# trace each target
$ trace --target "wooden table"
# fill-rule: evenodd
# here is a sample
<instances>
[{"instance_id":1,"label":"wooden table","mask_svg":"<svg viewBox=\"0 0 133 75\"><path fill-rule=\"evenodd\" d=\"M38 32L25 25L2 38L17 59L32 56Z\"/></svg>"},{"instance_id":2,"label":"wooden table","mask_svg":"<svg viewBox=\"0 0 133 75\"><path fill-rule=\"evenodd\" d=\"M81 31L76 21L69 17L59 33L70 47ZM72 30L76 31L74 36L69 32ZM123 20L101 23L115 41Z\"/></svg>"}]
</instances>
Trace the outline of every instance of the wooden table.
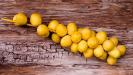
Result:
<instances>
[{"instance_id":1,"label":"wooden table","mask_svg":"<svg viewBox=\"0 0 133 75\"><path fill-rule=\"evenodd\" d=\"M119 37L120 41L120 44L126 44L127 48L127 51L125 56L118 60L118 62L116 65L112 66L106 64L105 61L101 61L95 58L93 58L86 60L79 54L75 55L71 53L70 53L69 49L64 49L60 47L61 46L54 43L48 38L41 38L36 35L36 30L35 28L27 27L16 27L11 23L5 22L0 20L0 64L1 62L0 71L0 75L133 75L133 0L0 0L0 18L5 17L12 18L16 13L21 12L25 12L29 17L32 12L38 12L42 14L43 16L43 23L48 24L48 22L54 19L59 20L61 24L62 23L66 25L67 25L68 22L76 22L79 27L89 27L92 29L97 31L102 30L107 31L108 35L111 36L115 35Z\"/></svg>"}]
</instances>

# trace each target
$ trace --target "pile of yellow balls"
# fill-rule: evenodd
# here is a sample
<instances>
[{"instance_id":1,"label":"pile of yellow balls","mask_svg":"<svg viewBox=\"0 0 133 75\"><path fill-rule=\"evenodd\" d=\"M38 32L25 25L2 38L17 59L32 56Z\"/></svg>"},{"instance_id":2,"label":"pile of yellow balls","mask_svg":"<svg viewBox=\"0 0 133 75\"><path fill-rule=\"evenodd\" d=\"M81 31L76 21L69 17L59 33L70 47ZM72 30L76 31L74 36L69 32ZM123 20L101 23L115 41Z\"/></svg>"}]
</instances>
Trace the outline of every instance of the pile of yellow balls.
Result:
<instances>
[{"instance_id":1,"label":"pile of yellow balls","mask_svg":"<svg viewBox=\"0 0 133 75\"><path fill-rule=\"evenodd\" d=\"M109 65L115 65L118 59L125 54L126 50L126 46L124 45L118 45L118 38L116 36L110 37L108 37L106 32L104 31L102 31L96 32L86 27L85 28L81 28L77 27L76 23L71 22L70 24L69 22L67 26L64 26L66 25L60 23L56 20L52 20L48 25L42 24L42 18L40 14L39 13L35 13L31 14L30 19L30 24L27 24L27 16L23 13L17 13L13 18L13 20L12 20L5 18L3 18L1 19L7 21L12 22L17 26L21 26L26 25L34 27L38 28L37 29L37 35L39 35L41 37L48 37L50 35L50 31L52 33L51 37L52 41L56 43L60 43L61 46L64 47L70 48L70 51L75 54L78 53L79 53L83 54L84 58L88 59L94 56L99 59L102 60L106 60Z\"/></svg>"}]
</instances>

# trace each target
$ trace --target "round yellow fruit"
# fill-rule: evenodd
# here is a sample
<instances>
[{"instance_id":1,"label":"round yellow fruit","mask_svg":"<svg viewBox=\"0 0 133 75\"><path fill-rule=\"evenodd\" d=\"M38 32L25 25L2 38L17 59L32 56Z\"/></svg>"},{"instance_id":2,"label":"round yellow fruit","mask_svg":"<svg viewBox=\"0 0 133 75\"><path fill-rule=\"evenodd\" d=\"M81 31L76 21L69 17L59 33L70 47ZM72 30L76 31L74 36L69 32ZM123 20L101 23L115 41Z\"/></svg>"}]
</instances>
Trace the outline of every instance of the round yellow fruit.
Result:
<instances>
[{"instance_id":1,"label":"round yellow fruit","mask_svg":"<svg viewBox=\"0 0 133 75\"><path fill-rule=\"evenodd\" d=\"M56 31L56 26L60 23L56 20L52 20L49 24L48 26L49 30L49 31L54 32Z\"/></svg>"},{"instance_id":2,"label":"round yellow fruit","mask_svg":"<svg viewBox=\"0 0 133 75\"><path fill-rule=\"evenodd\" d=\"M82 28L78 28L78 32L82 33L80 32L84 29Z\"/></svg>"},{"instance_id":3,"label":"round yellow fruit","mask_svg":"<svg viewBox=\"0 0 133 75\"><path fill-rule=\"evenodd\" d=\"M103 43L103 47L105 51L111 51L114 47L114 43L110 40L105 40Z\"/></svg>"},{"instance_id":4,"label":"round yellow fruit","mask_svg":"<svg viewBox=\"0 0 133 75\"><path fill-rule=\"evenodd\" d=\"M91 31L91 37L95 37L96 36L96 32L92 30Z\"/></svg>"},{"instance_id":5,"label":"round yellow fruit","mask_svg":"<svg viewBox=\"0 0 133 75\"><path fill-rule=\"evenodd\" d=\"M111 56L114 58L119 58L121 55L119 50L117 49L119 48L114 47L116 48L112 48L114 49L110 51L109 54Z\"/></svg>"},{"instance_id":6,"label":"round yellow fruit","mask_svg":"<svg viewBox=\"0 0 133 75\"><path fill-rule=\"evenodd\" d=\"M86 41L85 40L81 40L78 44L78 51L82 53L87 50L88 46Z\"/></svg>"},{"instance_id":7,"label":"round yellow fruit","mask_svg":"<svg viewBox=\"0 0 133 75\"><path fill-rule=\"evenodd\" d=\"M69 35L67 35L63 37L62 38L60 43L62 47L67 47L71 46L72 42L71 40L71 36Z\"/></svg>"},{"instance_id":8,"label":"round yellow fruit","mask_svg":"<svg viewBox=\"0 0 133 75\"><path fill-rule=\"evenodd\" d=\"M57 34L53 33L51 37L53 41L53 42L58 43L60 42L60 38Z\"/></svg>"},{"instance_id":9,"label":"round yellow fruit","mask_svg":"<svg viewBox=\"0 0 133 75\"><path fill-rule=\"evenodd\" d=\"M61 24L57 25L56 29L56 33L61 37L65 36L67 33L67 29L65 25Z\"/></svg>"},{"instance_id":10,"label":"round yellow fruit","mask_svg":"<svg viewBox=\"0 0 133 75\"><path fill-rule=\"evenodd\" d=\"M83 28L81 31L82 39L84 40L88 40L91 36L91 30L87 28Z\"/></svg>"},{"instance_id":11,"label":"round yellow fruit","mask_svg":"<svg viewBox=\"0 0 133 75\"><path fill-rule=\"evenodd\" d=\"M113 45L117 46L118 42L118 38L114 36L109 39L115 44Z\"/></svg>"},{"instance_id":12,"label":"round yellow fruit","mask_svg":"<svg viewBox=\"0 0 133 75\"><path fill-rule=\"evenodd\" d=\"M89 38L87 42L89 47L92 48L96 48L98 45L98 41L96 37L92 37L90 38Z\"/></svg>"},{"instance_id":13,"label":"round yellow fruit","mask_svg":"<svg viewBox=\"0 0 133 75\"><path fill-rule=\"evenodd\" d=\"M85 52L83 52L84 57L87 58L91 58L93 55L93 49L88 48Z\"/></svg>"},{"instance_id":14,"label":"round yellow fruit","mask_svg":"<svg viewBox=\"0 0 133 75\"><path fill-rule=\"evenodd\" d=\"M107 58L107 53L105 51L101 57L99 57L99 59L104 60Z\"/></svg>"},{"instance_id":15,"label":"round yellow fruit","mask_svg":"<svg viewBox=\"0 0 133 75\"><path fill-rule=\"evenodd\" d=\"M110 56L108 56L107 60L107 64L111 65L115 65L117 61L117 59Z\"/></svg>"},{"instance_id":16,"label":"round yellow fruit","mask_svg":"<svg viewBox=\"0 0 133 75\"><path fill-rule=\"evenodd\" d=\"M73 43L71 46L71 52L76 53L78 52L78 44L77 43Z\"/></svg>"},{"instance_id":17,"label":"round yellow fruit","mask_svg":"<svg viewBox=\"0 0 133 75\"><path fill-rule=\"evenodd\" d=\"M38 26L37 29L37 34L42 37L48 37L49 35L49 31L47 26L43 24L42 24Z\"/></svg>"},{"instance_id":18,"label":"round yellow fruit","mask_svg":"<svg viewBox=\"0 0 133 75\"><path fill-rule=\"evenodd\" d=\"M36 27L40 25L41 23L42 25L42 16L38 13L32 13L30 17L30 20L31 26Z\"/></svg>"},{"instance_id":19,"label":"round yellow fruit","mask_svg":"<svg viewBox=\"0 0 133 75\"><path fill-rule=\"evenodd\" d=\"M124 45L118 45L117 47L120 52L121 55L124 55L126 51L126 46Z\"/></svg>"},{"instance_id":20,"label":"round yellow fruit","mask_svg":"<svg viewBox=\"0 0 133 75\"><path fill-rule=\"evenodd\" d=\"M94 54L96 57L100 57L104 54L104 50L102 46L100 45L98 45L98 47L94 49Z\"/></svg>"},{"instance_id":21,"label":"round yellow fruit","mask_svg":"<svg viewBox=\"0 0 133 75\"><path fill-rule=\"evenodd\" d=\"M68 34L71 35L76 31L77 31L77 25L74 23L69 23L67 26Z\"/></svg>"},{"instance_id":22,"label":"round yellow fruit","mask_svg":"<svg viewBox=\"0 0 133 75\"><path fill-rule=\"evenodd\" d=\"M98 32L96 35L97 40L98 38L99 44L101 44L107 39L107 35L106 32L102 31Z\"/></svg>"},{"instance_id":23,"label":"round yellow fruit","mask_svg":"<svg viewBox=\"0 0 133 75\"><path fill-rule=\"evenodd\" d=\"M81 33L76 31L77 32L75 32L71 35L71 39L74 43L78 43L81 39Z\"/></svg>"}]
</instances>

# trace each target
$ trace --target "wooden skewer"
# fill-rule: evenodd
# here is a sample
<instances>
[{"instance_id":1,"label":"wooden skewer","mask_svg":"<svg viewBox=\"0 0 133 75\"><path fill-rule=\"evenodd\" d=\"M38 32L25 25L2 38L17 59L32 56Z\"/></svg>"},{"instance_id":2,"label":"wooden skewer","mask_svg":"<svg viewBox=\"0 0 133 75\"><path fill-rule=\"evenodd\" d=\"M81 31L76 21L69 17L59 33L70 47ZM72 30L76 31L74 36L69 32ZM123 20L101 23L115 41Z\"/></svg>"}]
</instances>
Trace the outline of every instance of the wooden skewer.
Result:
<instances>
[{"instance_id":1,"label":"wooden skewer","mask_svg":"<svg viewBox=\"0 0 133 75\"><path fill-rule=\"evenodd\" d=\"M2 20L10 22L13 22L14 24L14 21L5 17L3 18L0 19Z\"/></svg>"}]
</instances>

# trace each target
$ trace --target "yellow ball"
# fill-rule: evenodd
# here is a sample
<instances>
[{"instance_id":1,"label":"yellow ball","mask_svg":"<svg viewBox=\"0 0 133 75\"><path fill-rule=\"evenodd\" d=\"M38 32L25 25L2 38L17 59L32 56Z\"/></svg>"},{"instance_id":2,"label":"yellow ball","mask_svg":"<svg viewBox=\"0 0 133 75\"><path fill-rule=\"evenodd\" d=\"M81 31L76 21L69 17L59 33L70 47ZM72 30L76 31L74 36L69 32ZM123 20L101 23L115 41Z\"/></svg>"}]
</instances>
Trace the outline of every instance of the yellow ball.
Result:
<instances>
[{"instance_id":1,"label":"yellow ball","mask_svg":"<svg viewBox=\"0 0 133 75\"><path fill-rule=\"evenodd\" d=\"M31 26L36 27L40 25L41 23L42 25L42 16L38 13L32 13L30 17L30 20Z\"/></svg>"},{"instance_id":2,"label":"yellow ball","mask_svg":"<svg viewBox=\"0 0 133 75\"><path fill-rule=\"evenodd\" d=\"M71 40L71 36L69 35L67 35L63 37L62 38L60 43L62 47L67 47L71 46L72 42Z\"/></svg>"},{"instance_id":3,"label":"yellow ball","mask_svg":"<svg viewBox=\"0 0 133 75\"><path fill-rule=\"evenodd\" d=\"M57 25L56 29L56 33L61 37L65 36L67 33L67 29L65 25L61 24Z\"/></svg>"},{"instance_id":4,"label":"yellow ball","mask_svg":"<svg viewBox=\"0 0 133 75\"><path fill-rule=\"evenodd\" d=\"M98 45L98 47L94 49L94 54L96 57L100 57L104 54L104 50L102 46L100 45Z\"/></svg>"},{"instance_id":5,"label":"yellow ball","mask_svg":"<svg viewBox=\"0 0 133 75\"><path fill-rule=\"evenodd\" d=\"M54 32L56 31L56 26L60 23L56 20L52 20L49 24L48 26L49 30L49 31Z\"/></svg>"},{"instance_id":6,"label":"yellow ball","mask_svg":"<svg viewBox=\"0 0 133 75\"><path fill-rule=\"evenodd\" d=\"M92 30L91 31L91 37L95 37L96 36L96 32Z\"/></svg>"},{"instance_id":7,"label":"yellow ball","mask_svg":"<svg viewBox=\"0 0 133 75\"><path fill-rule=\"evenodd\" d=\"M124 45L118 45L117 47L120 52L121 55L124 55L126 51L126 46Z\"/></svg>"},{"instance_id":8,"label":"yellow ball","mask_svg":"<svg viewBox=\"0 0 133 75\"><path fill-rule=\"evenodd\" d=\"M99 57L99 59L104 60L107 58L107 53L105 51L101 57Z\"/></svg>"},{"instance_id":9,"label":"yellow ball","mask_svg":"<svg viewBox=\"0 0 133 75\"><path fill-rule=\"evenodd\" d=\"M85 40L81 40L78 44L78 51L82 53L87 50L88 46L86 41Z\"/></svg>"},{"instance_id":10,"label":"yellow ball","mask_svg":"<svg viewBox=\"0 0 133 75\"><path fill-rule=\"evenodd\" d=\"M81 31L82 39L84 40L88 40L91 36L91 30L87 28L83 28Z\"/></svg>"},{"instance_id":11,"label":"yellow ball","mask_svg":"<svg viewBox=\"0 0 133 75\"><path fill-rule=\"evenodd\" d=\"M78 43L81 39L81 33L76 31L77 32L74 32L71 36L71 38L74 43Z\"/></svg>"},{"instance_id":12,"label":"yellow ball","mask_svg":"<svg viewBox=\"0 0 133 75\"><path fill-rule=\"evenodd\" d=\"M78 44L77 43L73 43L71 46L71 52L76 53L78 52Z\"/></svg>"},{"instance_id":13,"label":"yellow ball","mask_svg":"<svg viewBox=\"0 0 133 75\"><path fill-rule=\"evenodd\" d=\"M42 24L38 26L37 29L37 34L42 37L48 37L49 35L49 31L47 26L43 24Z\"/></svg>"},{"instance_id":14,"label":"yellow ball","mask_svg":"<svg viewBox=\"0 0 133 75\"><path fill-rule=\"evenodd\" d=\"M103 43L103 47L105 51L111 51L114 47L114 43L110 40L105 40Z\"/></svg>"},{"instance_id":15,"label":"yellow ball","mask_svg":"<svg viewBox=\"0 0 133 75\"><path fill-rule=\"evenodd\" d=\"M77 25L74 23L69 23L67 26L68 34L71 35L76 31L77 31Z\"/></svg>"},{"instance_id":16,"label":"yellow ball","mask_svg":"<svg viewBox=\"0 0 133 75\"><path fill-rule=\"evenodd\" d=\"M87 42L89 47L92 48L96 48L98 45L98 41L96 37L92 37L90 38L89 38Z\"/></svg>"},{"instance_id":17,"label":"yellow ball","mask_svg":"<svg viewBox=\"0 0 133 75\"><path fill-rule=\"evenodd\" d=\"M119 48L114 47L116 48L112 48L114 49L110 51L109 54L111 56L114 58L119 58L121 55L119 50L117 49Z\"/></svg>"},{"instance_id":18,"label":"yellow ball","mask_svg":"<svg viewBox=\"0 0 133 75\"><path fill-rule=\"evenodd\" d=\"M53 41L53 42L58 43L60 42L60 38L57 34L53 33L51 37Z\"/></svg>"},{"instance_id":19,"label":"yellow ball","mask_svg":"<svg viewBox=\"0 0 133 75\"><path fill-rule=\"evenodd\" d=\"M84 57L87 59L87 58L91 58L93 55L93 49L88 48L85 52L83 52Z\"/></svg>"},{"instance_id":20,"label":"yellow ball","mask_svg":"<svg viewBox=\"0 0 133 75\"><path fill-rule=\"evenodd\" d=\"M82 33L80 32L84 29L82 28L78 28L78 32Z\"/></svg>"},{"instance_id":21,"label":"yellow ball","mask_svg":"<svg viewBox=\"0 0 133 75\"><path fill-rule=\"evenodd\" d=\"M17 14L13 17L13 21L15 24L15 26L20 26L28 24L27 23L27 16L23 13L22 12Z\"/></svg>"},{"instance_id":22,"label":"yellow ball","mask_svg":"<svg viewBox=\"0 0 133 75\"><path fill-rule=\"evenodd\" d=\"M117 46L118 42L118 38L114 36L109 39L115 44L113 45Z\"/></svg>"},{"instance_id":23,"label":"yellow ball","mask_svg":"<svg viewBox=\"0 0 133 75\"><path fill-rule=\"evenodd\" d=\"M102 31L98 32L96 35L97 40L98 38L99 44L101 44L107 39L107 35L106 32Z\"/></svg>"},{"instance_id":24,"label":"yellow ball","mask_svg":"<svg viewBox=\"0 0 133 75\"><path fill-rule=\"evenodd\" d=\"M108 56L107 60L107 64L111 65L115 65L117 63L117 59L110 56Z\"/></svg>"}]
</instances>

